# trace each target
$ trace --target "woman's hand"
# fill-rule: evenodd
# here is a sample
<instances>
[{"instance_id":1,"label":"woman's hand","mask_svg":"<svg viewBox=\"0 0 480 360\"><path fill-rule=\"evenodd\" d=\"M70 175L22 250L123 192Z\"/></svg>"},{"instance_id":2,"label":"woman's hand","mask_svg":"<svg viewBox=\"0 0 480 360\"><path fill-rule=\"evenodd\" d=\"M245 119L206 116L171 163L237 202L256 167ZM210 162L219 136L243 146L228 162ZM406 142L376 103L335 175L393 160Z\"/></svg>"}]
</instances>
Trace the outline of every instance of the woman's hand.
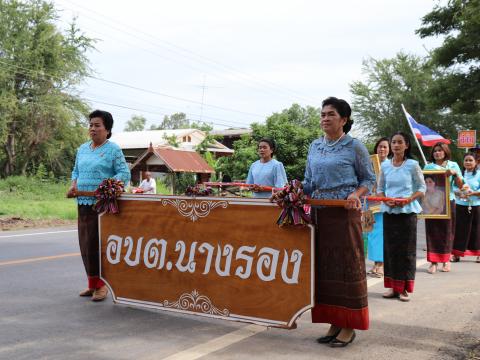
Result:
<instances>
[{"instance_id":1,"label":"woman's hand","mask_svg":"<svg viewBox=\"0 0 480 360\"><path fill-rule=\"evenodd\" d=\"M255 192L260 192L262 190L260 186L256 184L254 184L251 188L252 191Z\"/></svg>"},{"instance_id":2,"label":"woman's hand","mask_svg":"<svg viewBox=\"0 0 480 360\"><path fill-rule=\"evenodd\" d=\"M447 169L446 171L446 175L447 177L450 176L454 176L454 178L457 174L455 170L451 169Z\"/></svg>"},{"instance_id":3,"label":"woman's hand","mask_svg":"<svg viewBox=\"0 0 480 360\"><path fill-rule=\"evenodd\" d=\"M76 183L73 183L67 192L67 198L71 198L75 197L78 190Z\"/></svg>"},{"instance_id":4,"label":"woman's hand","mask_svg":"<svg viewBox=\"0 0 480 360\"><path fill-rule=\"evenodd\" d=\"M344 206L346 209L361 210L362 208L361 200L360 199L356 192L352 192L347 198L348 202Z\"/></svg>"}]
</instances>

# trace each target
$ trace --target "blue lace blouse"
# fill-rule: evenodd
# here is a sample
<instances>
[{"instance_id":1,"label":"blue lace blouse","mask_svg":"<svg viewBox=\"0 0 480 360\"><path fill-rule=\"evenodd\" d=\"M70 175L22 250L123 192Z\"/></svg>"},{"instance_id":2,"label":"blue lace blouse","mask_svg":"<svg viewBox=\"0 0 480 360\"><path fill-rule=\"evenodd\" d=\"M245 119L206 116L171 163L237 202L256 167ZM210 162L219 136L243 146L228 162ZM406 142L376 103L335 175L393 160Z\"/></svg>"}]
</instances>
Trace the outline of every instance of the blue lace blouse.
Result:
<instances>
[{"instance_id":1,"label":"blue lace blouse","mask_svg":"<svg viewBox=\"0 0 480 360\"><path fill-rule=\"evenodd\" d=\"M247 184L252 184L276 187L283 187L287 182L287 178L283 163L271 158L271 160L263 164L260 160L255 161L251 166L248 173L247 180L246 179ZM271 196L271 192L254 192L252 197L263 198L268 198Z\"/></svg>"},{"instance_id":2,"label":"blue lace blouse","mask_svg":"<svg viewBox=\"0 0 480 360\"><path fill-rule=\"evenodd\" d=\"M95 191L102 181L107 178L114 178L123 181L126 186L130 180L131 175L123 154L119 146L109 140L101 146L94 149L91 148L92 141L88 141L80 146L77 151L75 163L72 173L72 181L77 180L77 187L79 191ZM76 202L80 205L92 205L96 202L94 197L78 197Z\"/></svg>"},{"instance_id":3,"label":"blue lace blouse","mask_svg":"<svg viewBox=\"0 0 480 360\"><path fill-rule=\"evenodd\" d=\"M305 193L315 199L345 199L360 186L366 187L370 192L375 183L375 176L368 152L366 148L360 141L349 136L345 135L339 142L333 145L329 144L324 137L314 140L310 146L308 154L304 180L303 183Z\"/></svg>"},{"instance_id":4,"label":"blue lace blouse","mask_svg":"<svg viewBox=\"0 0 480 360\"><path fill-rule=\"evenodd\" d=\"M425 193L426 187L422 171L418 162L412 159L408 159L400 166L393 166L391 160L383 162L381 166L381 171L379 181L378 192L384 193L386 197L401 198L406 198L411 196L418 191ZM381 211L391 214L410 213L422 213L422 208L418 200L415 200L403 207L389 207L383 202L381 206Z\"/></svg>"}]
</instances>

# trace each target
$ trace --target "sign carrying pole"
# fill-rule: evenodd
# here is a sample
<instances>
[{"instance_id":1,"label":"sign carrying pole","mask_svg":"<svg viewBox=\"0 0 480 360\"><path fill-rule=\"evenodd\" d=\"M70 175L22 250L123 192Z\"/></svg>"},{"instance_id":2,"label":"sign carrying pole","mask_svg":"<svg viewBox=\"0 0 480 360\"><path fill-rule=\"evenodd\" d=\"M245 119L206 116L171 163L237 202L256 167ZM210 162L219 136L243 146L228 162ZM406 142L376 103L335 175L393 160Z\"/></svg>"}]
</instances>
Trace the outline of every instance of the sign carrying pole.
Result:
<instances>
[{"instance_id":1,"label":"sign carrying pole","mask_svg":"<svg viewBox=\"0 0 480 360\"><path fill-rule=\"evenodd\" d=\"M409 120L408 121L408 116L405 108L403 104L401 104L402 109L405 115L408 125L418 147L421 155L425 165L426 163L427 165L427 161L424 154L421 146L414 132Z\"/></svg>"}]
</instances>

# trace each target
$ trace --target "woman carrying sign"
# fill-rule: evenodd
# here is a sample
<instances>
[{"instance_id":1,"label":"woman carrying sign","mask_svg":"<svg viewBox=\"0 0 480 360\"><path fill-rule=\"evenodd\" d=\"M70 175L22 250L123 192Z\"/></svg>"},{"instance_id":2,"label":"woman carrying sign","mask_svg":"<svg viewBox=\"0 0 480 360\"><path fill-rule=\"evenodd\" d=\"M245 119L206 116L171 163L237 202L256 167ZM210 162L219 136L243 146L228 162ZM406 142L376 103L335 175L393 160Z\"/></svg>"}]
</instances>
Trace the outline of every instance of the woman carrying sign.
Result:
<instances>
[{"instance_id":1,"label":"woman carrying sign","mask_svg":"<svg viewBox=\"0 0 480 360\"><path fill-rule=\"evenodd\" d=\"M111 136L111 132L113 125L113 116L107 111L95 110L89 116L89 133L91 140L81 145L77 151L75 163L72 173L72 184L67 195L71 197L75 195L77 191L95 191L102 181L107 178L113 178L123 181L125 185L130 181L130 172L122 152L118 145L108 140ZM95 203L95 197L77 197L78 209L78 229L80 250L88 279L88 287L78 295L92 297L92 301L100 301L105 299L108 291L104 283L99 277L99 249L98 214L92 207Z\"/></svg>"},{"instance_id":2,"label":"woman carrying sign","mask_svg":"<svg viewBox=\"0 0 480 360\"><path fill-rule=\"evenodd\" d=\"M368 193L375 183L375 177L367 149L361 142L347 135L353 123L350 105L344 100L331 97L322 102L321 119L321 126L326 135L310 144L303 185L305 193L315 199L349 199L345 208L312 208L312 217L315 223L316 265L315 281L316 285L316 303L312 311L312 323L329 323L330 327L326 335L317 339L318 343L327 343L334 347L345 347L355 339L354 329L367 330L369 326L369 320L366 279L361 222L361 203L360 198Z\"/></svg>"}]
</instances>

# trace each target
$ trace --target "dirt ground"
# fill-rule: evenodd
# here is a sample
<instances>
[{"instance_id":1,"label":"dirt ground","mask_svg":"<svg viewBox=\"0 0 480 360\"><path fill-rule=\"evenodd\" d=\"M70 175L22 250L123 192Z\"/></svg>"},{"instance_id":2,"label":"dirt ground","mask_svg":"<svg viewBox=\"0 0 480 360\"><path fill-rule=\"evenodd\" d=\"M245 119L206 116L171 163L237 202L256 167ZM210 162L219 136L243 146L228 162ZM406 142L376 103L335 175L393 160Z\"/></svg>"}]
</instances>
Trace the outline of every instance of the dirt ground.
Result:
<instances>
[{"instance_id":1,"label":"dirt ground","mask_svg":"<svg viewBox=\"0 0 480 360\"><path fill-rule=\"evenodd\" d=\"M26 219L19 217L0 217L0 231L17 230L28 228L50 227L65 226L72 225L76 225L77 220L50 219Z\"/></svg>"}]
</instances>

